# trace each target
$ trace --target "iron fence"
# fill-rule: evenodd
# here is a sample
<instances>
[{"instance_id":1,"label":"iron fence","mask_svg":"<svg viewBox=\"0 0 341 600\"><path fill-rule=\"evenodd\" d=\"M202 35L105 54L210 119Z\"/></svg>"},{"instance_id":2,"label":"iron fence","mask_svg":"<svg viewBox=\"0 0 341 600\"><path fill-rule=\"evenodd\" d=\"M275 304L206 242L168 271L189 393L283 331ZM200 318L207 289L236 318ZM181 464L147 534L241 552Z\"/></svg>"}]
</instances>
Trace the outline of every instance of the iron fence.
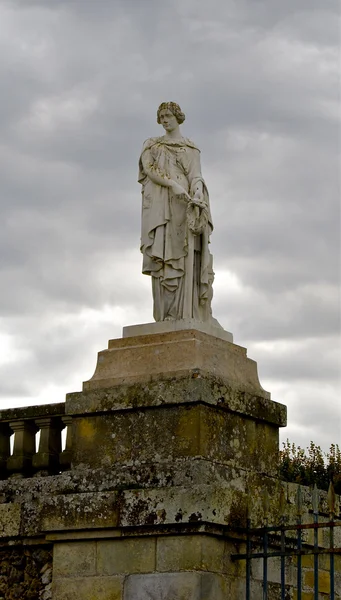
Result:
<instances>
[{"instance_id":1,"label":"iron fence","mask_svg":"<svg viewBox=\"0 0 341 600\"><path fill-rule=\"evenodd\" d=\"M286 578L286 562L291 559L296 560L296 582L294 586L297 600L302 600L303 595L302 586L302 557L311 555L313 566L313 600L319 600L319 560L322 555L329 556L329 600L336 600L335 591L335 555L341 555L341 546L336 547L334 535L335 528L340 527L341 522L336 516L336 498L333 485L330 484L327 497L329 514L329 520L321 521L319 510L319 491L315 485L312 494L312 505L313 523L302 523L302 517L303 511L301 486L298 487L296 502L297 510L296 524L290 525L286 524L286 517L284 513L284 491L282 491L281 502L281 516L279 525L269 525L266 516L264 526L257 528L252 528L250 519L248 519L246 528L239 530L245 535L246 552L232 555L232 561L246 561L246 585L245 596L246 600L251 600L252 563L253 559L262 559L263 563L262 581L263 591L262 600L269 600L269 591L268 564L271 559L280 557L280 600L286 600L287 585ZM327 530L328 544L319 543L319 530ZM309 543L305 540L304 532L308 532L313 531L313 541Z\"/></svg>"}]
</instances>

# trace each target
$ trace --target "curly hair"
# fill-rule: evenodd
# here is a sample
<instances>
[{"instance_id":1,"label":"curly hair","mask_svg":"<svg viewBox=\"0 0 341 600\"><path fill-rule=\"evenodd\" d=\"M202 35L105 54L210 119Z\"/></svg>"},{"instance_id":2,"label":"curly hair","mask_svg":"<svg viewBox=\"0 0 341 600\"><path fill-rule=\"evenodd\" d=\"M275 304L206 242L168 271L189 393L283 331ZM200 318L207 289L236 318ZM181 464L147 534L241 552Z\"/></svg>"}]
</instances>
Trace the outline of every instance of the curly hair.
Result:
<instances>
[{"instance_id":1,"label":"curly hair","mask_svg":"<svg viewBox=\"0 0 341 600\"><path fill-rule=\"evenodd\" d=\"M185 115L181 110L180 106L177 103L173 102L162 102L158 108L157 113L157 123L160 124L160 114L161 110L169 109L176 118L179 124L182 124L185 120Z\"/></svg>"}]
</instances>

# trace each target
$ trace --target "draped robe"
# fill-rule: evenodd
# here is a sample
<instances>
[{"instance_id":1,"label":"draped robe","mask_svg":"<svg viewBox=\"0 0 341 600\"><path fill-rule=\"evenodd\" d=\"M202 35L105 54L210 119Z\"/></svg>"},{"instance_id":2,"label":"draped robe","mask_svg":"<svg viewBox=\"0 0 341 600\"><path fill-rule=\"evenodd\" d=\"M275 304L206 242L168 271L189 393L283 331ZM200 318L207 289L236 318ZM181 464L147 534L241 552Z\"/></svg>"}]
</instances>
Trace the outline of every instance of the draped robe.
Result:
<instances>
[{"instance_id":1,"label":"draped robe","mask_svg":"<svg viewBox=\"0 0 341 600\"><path fill-rule=\"evenodd\" d=\"M185 195L175 195L171 188L154 183L148 175L150 169L162 177L167 177L177 182L193 198L197 182L202 182L204 199L206 206L206 222L200 234L194 235L194 245L192 276L193 294L192 317L200 321L208 321L211 317L211 306L213 275L212 257L208 248L210 234L213 228L209 205L209 196L201 174L200 150L189 139L172 140L162 137L148 139L144 144L139 163L139 181L142 185L141 251L143 255L142 273L152 276L152 286L154 305L154 317L156 321L184 319L184 301L186 270L188 263L189 235L193 235L188 230L188 200Z\"/></svg>"}]
</instances>

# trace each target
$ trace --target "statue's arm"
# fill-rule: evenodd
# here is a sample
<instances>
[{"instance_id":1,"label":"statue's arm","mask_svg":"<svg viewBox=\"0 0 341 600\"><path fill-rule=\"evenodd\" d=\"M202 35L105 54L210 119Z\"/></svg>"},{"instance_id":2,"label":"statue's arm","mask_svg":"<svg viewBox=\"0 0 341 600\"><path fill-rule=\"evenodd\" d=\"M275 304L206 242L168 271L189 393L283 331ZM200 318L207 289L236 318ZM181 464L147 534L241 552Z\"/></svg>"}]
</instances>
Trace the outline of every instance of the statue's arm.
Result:
<instances>
[{"instance_id":1,"label":"statue's arm","mask_svg":"<svg viewBox=\"0 0 341 600\"><path fill-rule=\"evenodd\" d=\"M150 149L147 148L142 152L141 159L142 164L145 175L154 183L166 187L171 187L173 183L166 173L163 172L155 163L152 156Z\"/></svg>"},{"instance_id":2,"label":"statue's arm","mask_svg":"<svg viewBox=\"0 0 341 600\"><path fill-rule=\"evenodd\" d=\"M203 200L204 182L201 172L200 152L197 148L191 152L191 159L190 159L188 175L190 187L190 192L191 196L199 200Z\"/></svg>"},{"instance_id":3,"label":"statue's arm","mask_svg":"<svg viewBox=\"0 0 341 600\"><path fill-rule=\"evenodd\" d=\"M177 182L173 180L163 171L158 167L154 160L149 148L147 148L142 151L141 159L144 174L154 183L167 188L171 188L175 195L186 195L190 199L186 191Z\"/></svg>"}]
</instances>

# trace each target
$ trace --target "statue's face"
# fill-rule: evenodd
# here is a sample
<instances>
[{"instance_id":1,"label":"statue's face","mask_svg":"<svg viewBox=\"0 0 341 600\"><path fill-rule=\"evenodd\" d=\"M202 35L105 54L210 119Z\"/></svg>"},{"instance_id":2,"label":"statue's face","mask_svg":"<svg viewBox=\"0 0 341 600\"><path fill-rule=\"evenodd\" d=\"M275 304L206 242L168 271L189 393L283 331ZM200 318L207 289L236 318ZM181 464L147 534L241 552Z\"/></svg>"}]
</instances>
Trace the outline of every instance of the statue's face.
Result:
<instances>
[{"instance_id":1,"label":"statue's face","mask_svg":"<svg viewBox=\"0 0 341 600\"><path fill-rule=\"evenodd\" d=\"M170 132L177 128L179 124L176 118L173 114L169 109L164 109L160 111L159 118L161 124L167 132Z\"/></svg>"}]
</instances>

